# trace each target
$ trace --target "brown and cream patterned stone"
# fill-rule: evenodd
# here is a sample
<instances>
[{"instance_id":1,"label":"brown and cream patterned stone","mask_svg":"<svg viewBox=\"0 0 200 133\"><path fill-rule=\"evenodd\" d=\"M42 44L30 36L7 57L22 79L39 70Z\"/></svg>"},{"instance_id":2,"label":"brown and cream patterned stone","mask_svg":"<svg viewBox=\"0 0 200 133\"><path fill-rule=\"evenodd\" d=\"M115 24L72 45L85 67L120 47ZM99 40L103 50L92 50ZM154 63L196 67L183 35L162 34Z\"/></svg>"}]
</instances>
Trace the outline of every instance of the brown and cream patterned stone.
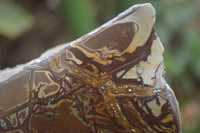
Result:
<instances>
[{"instance_id":1,"label":"brown and cream patterned stone","mask_svg":"<svg viewBox=\"0 0 200 133\"><path fill-rule=\"evenodd\" d=\"M139 4L128 9L110 21L84 36L70 43L59 46L48 51L38 58L26 64L18 66L12 69L7 69L0 72L0 132L45 133L47 132L52 133L79 133L88 133L92 132L99 133L162 133L180 133L180 117L178 103L171 88L168 86L163 77L165 69L164 67L163 56L164 49L160 40L155 31L155 11L151 4Z\"/></svg>"}]
</instances>

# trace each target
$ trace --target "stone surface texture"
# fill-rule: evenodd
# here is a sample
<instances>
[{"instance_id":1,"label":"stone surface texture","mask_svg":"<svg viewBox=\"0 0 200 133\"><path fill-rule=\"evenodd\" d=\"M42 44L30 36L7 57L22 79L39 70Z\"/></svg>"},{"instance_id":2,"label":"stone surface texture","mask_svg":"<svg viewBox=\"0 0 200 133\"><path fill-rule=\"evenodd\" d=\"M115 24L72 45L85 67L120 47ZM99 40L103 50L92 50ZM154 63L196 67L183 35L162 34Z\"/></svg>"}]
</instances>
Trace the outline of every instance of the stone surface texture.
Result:
<instances>
[{"instance_id":1,"label":"stone surface texture","mask_svg":"<svg viewBox=\"0 0 200 133\"><path fill-rule=\"evenodd\" d=\"M61 45L46 52L38 58L26 64L20 65L13 68L0 71L0 132L18 133L136 133L180 133L180 117L178 103L172 90L167 84L163 77L165 71L163 59L164 48L160 40L155 31L155 11L150 3L136 5L128 9L110 21L84 36L68 44Z\"/></svg>"}]
</instances>

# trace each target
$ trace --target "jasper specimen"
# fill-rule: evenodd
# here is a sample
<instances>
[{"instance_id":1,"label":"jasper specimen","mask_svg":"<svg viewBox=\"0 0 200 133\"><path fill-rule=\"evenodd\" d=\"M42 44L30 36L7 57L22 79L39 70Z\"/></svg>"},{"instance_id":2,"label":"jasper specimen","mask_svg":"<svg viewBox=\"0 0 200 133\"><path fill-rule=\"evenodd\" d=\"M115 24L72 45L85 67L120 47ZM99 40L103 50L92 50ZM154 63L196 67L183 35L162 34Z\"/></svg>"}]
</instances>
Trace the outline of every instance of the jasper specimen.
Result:
<instances>
[{"instance_id":1,"label":"jasper specimen","mask_svg":"<svg viewBox=\"0 0 200 133\"><path fill-rule=\"evenodd\" d=\"M151 4L139 4L128 9L110 21L86 35L70 43L62 45L47 51L40 57L26 64L18 66L12 69L6 69L0 72L0 132L18 133L135 133L180 133L180 117L178 103L171 88L167 85L163 77L164 73L164 68L163 55L164 49L159 38L155 32L154 23L155 25L155 11Z\"/></svg>"}]
</instances>

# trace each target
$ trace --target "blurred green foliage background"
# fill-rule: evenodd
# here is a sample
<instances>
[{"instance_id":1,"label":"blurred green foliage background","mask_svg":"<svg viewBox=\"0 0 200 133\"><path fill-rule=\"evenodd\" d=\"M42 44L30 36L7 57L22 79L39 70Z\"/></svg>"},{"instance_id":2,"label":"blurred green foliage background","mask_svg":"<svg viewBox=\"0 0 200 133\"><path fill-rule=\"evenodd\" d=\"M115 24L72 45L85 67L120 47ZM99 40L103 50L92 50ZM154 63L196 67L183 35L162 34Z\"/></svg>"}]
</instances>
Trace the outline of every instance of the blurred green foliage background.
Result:
<instances>
[{"instance_id":1,"label":"blurred green foliage background","mask_svg":"<svg viewBox=\"0 0 200 133\"><path fill-rule=\"evenodd\" d=\"M27 0L0 0L0 69L8 67L12 67L18 64L24 63L37 57L46 50L59 44L71 41L85 34L109 20L127 8L135 4L149 2L156 8L156 30L165 48L165 64L167 72L166 75L166 79L175 92L175 93L180 104L182 120L182 129L183 133L200 133L200 1L198 0L116 0Z\"/></svg>"}]
</instances>

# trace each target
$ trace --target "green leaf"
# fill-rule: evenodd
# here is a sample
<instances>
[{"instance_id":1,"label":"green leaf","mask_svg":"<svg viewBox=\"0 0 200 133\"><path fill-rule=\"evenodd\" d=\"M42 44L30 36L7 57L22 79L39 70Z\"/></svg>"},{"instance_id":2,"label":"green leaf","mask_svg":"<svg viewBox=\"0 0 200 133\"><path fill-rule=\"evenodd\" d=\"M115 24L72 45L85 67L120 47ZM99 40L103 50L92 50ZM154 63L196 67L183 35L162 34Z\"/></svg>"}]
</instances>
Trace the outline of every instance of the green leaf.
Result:
<instances>
[{"instance_id":1,"label":"green leaf","mask_svg":"<svg viewBox=\"0 0 200 133\"><path fill-rule=\"evenodd\" d=\"M194 63L192 67L193 72L197 77L200 82L200 61L199 60L195 62ZM200 59L200 56L197 58Z\"/></svg>"},{"instance_id":2,"label":"green leaf","mask_svg":"<svg viewBox=\"0 0 200 133\"><path fill-rule=\"evenodd\" d=\"M183 45L181 49L182 49L183 56L181 57L183 58L188 61L187 62L187 63L190 68L190 69L193 73L193 74L199 78L200 78L200 61L199 63L200 55L200 44L199 46L200 42L199 33L197 31L190 29L189 28L185 34L184 33Z\"/></svg>"},{"instance_id":3,"label":"green leaf","mask_svg":"<svg viewBox=\"0 0 200 133\"><path fill-rule=\"evenodd\" d=\"M75 35L75 37L79 37L89 32L95 28L97 27L97 20L95 18L94 11L92 7L90 2L87 0L62 0L61 3L63 7L64 12L66 16L66 19L70 24Z\"/></svg>"},{"instance_id":4,"label":"green leaf","mask_svg":"<svg viewBox=\"0 0 200 133\"><path fill-rule=\"evenodd\" d=\"M182 57L180 60L179 56L172 55L171 53L166 53L164 56L166 70L173 76L171 77L176 76L176 77L178 76L183 72L185 67L186 63Z\"/></svg>"},{"instance_id":5,"label":"green leaf","mask_svg":"<svg viewBox=\"0 0 200 133\"><path fill-rule=\"evenodd\" d=\"M0 1L0 34L1 34L10 39L12 39L16 38L26 31L30 28L32 27L33 23L33 17L21 8L15 4L7 1Z\"/></svg>"}]
</instances>

